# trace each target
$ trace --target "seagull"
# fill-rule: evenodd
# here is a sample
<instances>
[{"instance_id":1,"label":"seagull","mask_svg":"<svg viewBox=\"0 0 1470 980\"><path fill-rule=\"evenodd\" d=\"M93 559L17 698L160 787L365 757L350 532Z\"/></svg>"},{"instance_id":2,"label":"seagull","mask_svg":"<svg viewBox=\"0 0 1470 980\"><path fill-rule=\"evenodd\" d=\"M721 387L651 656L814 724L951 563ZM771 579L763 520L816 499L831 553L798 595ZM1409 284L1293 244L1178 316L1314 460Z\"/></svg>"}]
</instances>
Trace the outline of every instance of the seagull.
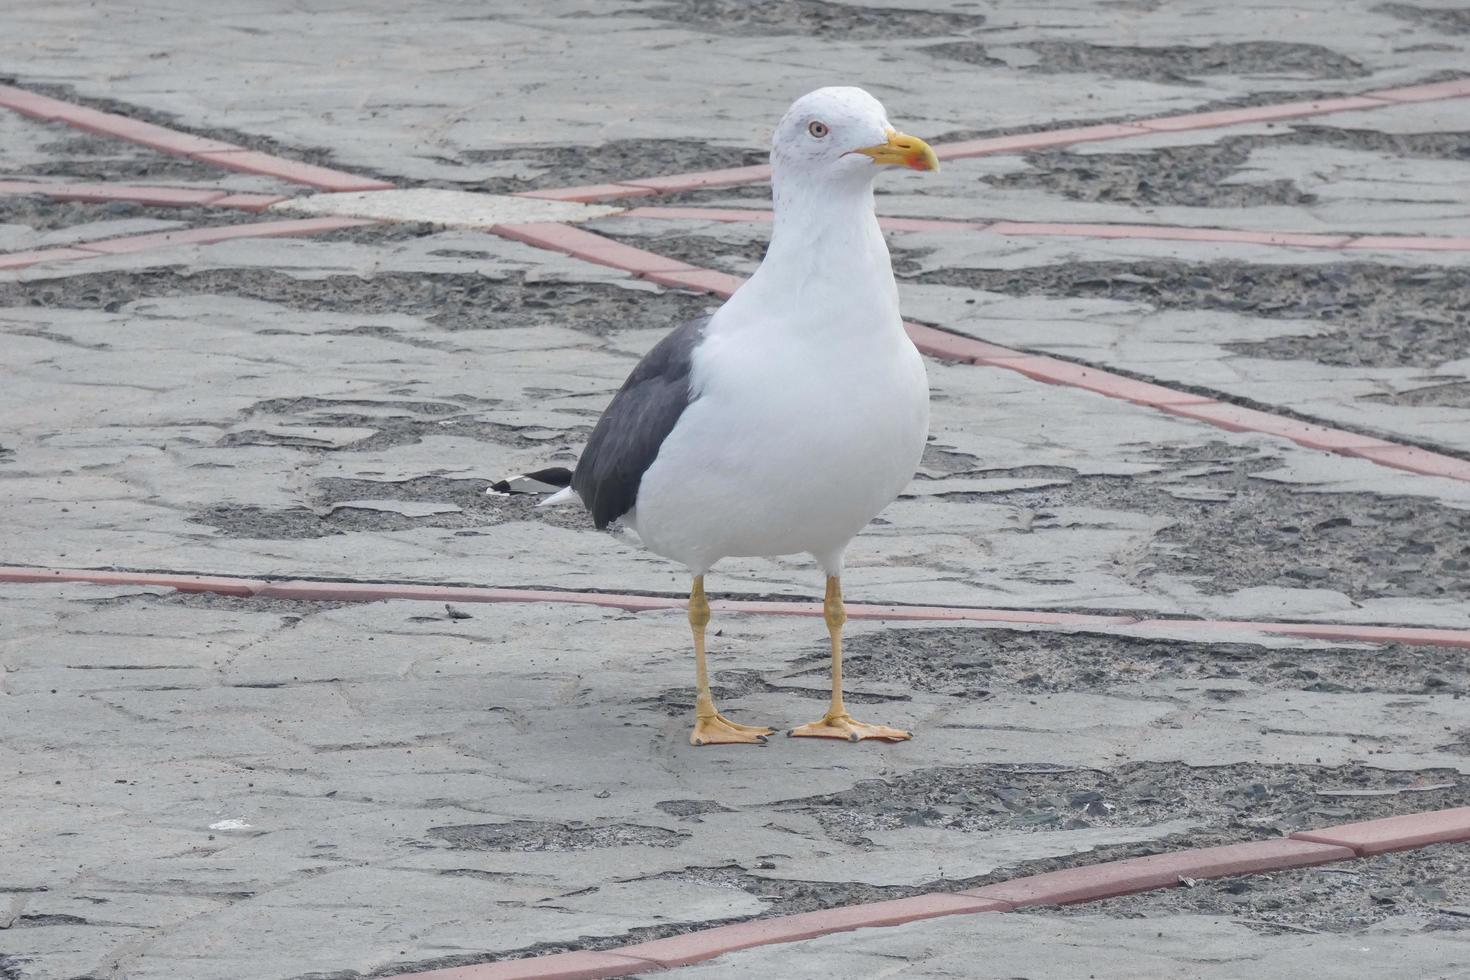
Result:
<instances>
[{"instance_id":1,"label":"seagull","mask_svg":"<svg viewBox=\"0 0 1470 980\"><path fill-rule=\"evenodd\" d=\"M874 213L873 182L889 165L937 171L938 157L925 141L894 130L881 103L859 87L826 87L805 95L792 105L774 131L771 154L774 217L769 247L757 271L712 315L680 324L642 358L600 418L574 470L570 486L546 500L545 505L581 500L599 530L620 518L651 552L685 564L693 577L688 609L695 653L697 697L692 745L764 743L773 729L734 722L717 711L707 678L705 632L710 616L703 577L720 558L810 554L826 575L824 616L831 643L831 702L823 718L788 731L794 737L903 741L911 732L857 721L845 708L842 691L843 568L849 542L912 480L928 437L929 391L924 363L903 327L888 249Z\"/></svg>"}]
</instances>

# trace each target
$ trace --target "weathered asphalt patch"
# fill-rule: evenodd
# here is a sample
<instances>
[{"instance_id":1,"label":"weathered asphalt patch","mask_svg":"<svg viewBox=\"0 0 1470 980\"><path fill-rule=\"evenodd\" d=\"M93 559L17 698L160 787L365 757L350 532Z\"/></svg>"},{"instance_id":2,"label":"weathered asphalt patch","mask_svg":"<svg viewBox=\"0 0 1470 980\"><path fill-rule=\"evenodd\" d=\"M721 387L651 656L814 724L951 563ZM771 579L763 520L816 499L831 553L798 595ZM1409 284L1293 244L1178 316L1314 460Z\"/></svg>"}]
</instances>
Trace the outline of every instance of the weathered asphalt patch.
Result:
<instances>
[{"instance_id":1,"label":"weathered asphalt patch","mask_svg":"<svg viewBox=\"0 0 1470 980\"><path fill-rule=\"evenodd\" d=\"M166 154L119 139L83 133L60 122L28 121L27 125L43 127L55 134L56 138L38 147L49 155L46 160L14 169L0 167L0 171L27 177L57 177L86 182L142 183L180 180L207 181L222 174L218 168L186 158Z\"/></svg>"},{"instance_id":2,"label":"weathered asphalt patch","mask_svg":"<svg viewBox=\"0 0 1470 980\"><path fill-rule=\"evenodd\" d=\"M1176 206L1230 208L1312 204L1319 199L1290 179L1241 179L1255 150L1302 146L1321 146L1421 159L1470 160L1470 133L1396 133L1298 124L1273 135L1229 135L1214 142L1152 148L1147 152L1076 152L1065 150L1034 151L1026 154L1027 170L981 177L986 184L999 188L1041 190L1076 200L1150 206Z\"/></svg>"},{"instance_id":3,"label":"weathered asphalt patch","mask_svg":"<svg viewBox=\"0 0 1470 980\"><path fill-rule=\"evenodd\" d=\"M1177 764L1132 764L1106 770L1043 765L1001 765L922 769L858 784L848 791L781 803L781 809L813 815L833 839L862 845L872 833L911 827L930 827L967 833L1038 832L1161 823L1178 819L1194 820L1203 831L1245 837L1287 833L1326 823L1369 819L1401 812L1406 798L1425 810L1466 805L1470 791L1456 771L1387 772L1363 766L1329 768L1307 765L1240 765L1193 767ZM1080 863L1069 859L1057 866Z\"/></svg>"},{"instance_id":4,"label":"weathered asphalt patch","mask_svg":"<svg viewBox=\"0 0 1470 980\"><path fill-rule=\"evenodd\" d=\"M499 193L575 185L611 183L642 177L731 168L766 163L769 152L763 149L734 147L697 140L664 139L660 140L612 139L595 147L554 145L463 150L460 155L468 163L514 163L530 172L525 176L497 177L465 182L438 181L429 183Z\"/></svg>"},{"instance_id":5,"label":"weathered asphalt patch","mask_svg":"<svg viewBox=\"0 0 1470 980\"><path fill-rule=\"evenodd\" d=\"M262 428L243 428L221 437L219 446L282 446L322 452L364 452L417 443L427 436L448 434L488 442L525 448L546 445L548 429L537 426L518 426L494 421L484 417L496 404L473 401L470 395L451 414L441 411L437 404L347 399L339 401L309 397L290 399L270 399L244 412L245 426L257 422ZM318 427L374 430L368 435L340 445L313 437L312 430ZM399 499L418 499L418 485L384 484L398 487L394 494ZM427 411L411 405L436 405ZM595 417L586 420L587 430L596 422ZM360 490L373 491L366 480ZM577 432L581 426L556 432ZM378 412L363 411L376 405Z\"/></svg>"},{"instance_id":6,"label":"weathered asphalt patch","mask_svg":"<svg viewBox=\"0 0 1470 980\"><path fill-rule=\"evenodd\" d=\"M1348 366L1435 366L1470 355L1470 313L1462 300L1470 286L1470 269L1381 265L1364 262L1337 262L1312 265L1254 264L1237 261L1194 263L1163 259L1149 262L1080 262L1013 269L953 268L925 272L912 278L915 282L954 286L1015 296L1087 297L1136 302L1167 310L1224 310L1270 319L1316 320L1331 327L1323 333L1228 345L1231 350L1257 356Z\"/></svg>"},{"instance_id":7,"label":"weathered asphalt patch","mask_svg":"<svg viewBox=\"0 0 1470 980\"><path fill-rule=\"evenodd\" d=\"M983 15L907 8L852 5L821 0L749 0L676 0L619 12L629 16L660 18L692 30L739 36L790 36L835 38L846 41L885 40L892 38L940 36L966 32L983 27L987 21Z\"/></svg>"},{"instance_id":8,"label":"weathered asphalt patch","mask_svg":"<svg viewBox=\"0 0 1470 980\"><path fill-rule=\"evenodd\" d=\"M330 478L316 482L311 489L312 507L267 509L245 505L219 504L191 515L190 521L213 528L225 536L252 539L305 539L352 533L393 531L416 527L454 528L468 531L512 521L539 521L582 530L593 530L590 518L579 508L537 509L537 496L521 494L503 495L486 494L486 481L429 477L422 477L406 481L390 482ZM394 501L443 505L416 513L409 506L395 512ZM382 507L353 506L352 501L382 501ZM458 435L476 438L469 432L456 430Z\"/></svg>"},{"instance_id":9,"label":"weathered asphalt patch","mask_svg":"<svg viewBox=\"0 0 1470 980\"><path fill-rule=\"evenodd\" d=\"M1278 41L1220 42L1201 46L1183 45L1146 46L1100 45L1071 40L1045 40L1025 45L1040 58L1033 70L1056 73L1087 73L1178 84L1196 84L1195 77L1215 75L1257 76L1289 76L1324 79L1353 78L1369 74L1359 62L1321 45Z\"/></svg>"},{"instance_id":10,"label":"weathered asphalt patch","mask_svg":"<svg viewBox=\"0 0 1470 980\"><path fill-rule=\"evenodd\" d=\"M1264 874L1190 882L1188 887L1115 898L1079 906L1028 911L1038 915L1104 915L1142 919L1181 913L1231 917L1258 931L1357 933L1394 918L1424 933L1426 942L1437 932L1470 930L1470 858L1463 845L1447 844L1413 851L1378 856L1342 864Z\"/></svg>"},{"instance_id":11,"label":"weathered asphalt patch","mask_svg":"<svg viewBox=\"0 0 1470 980\"><path fill-rule=\"evenodd\" d=\"M1249 642L1194 643L1118 635L989 629L926 628L898 632L882 631L854 637L844 646L844 675L850 679L980 701L1000 692L1105 692L1155 680L1197 680L1206 699L1227 701L1239 696L1238 679L1261 687L1287 691L1427 694L1458 697L1470 691L1470 671L1461 652L1447 648L1400 646L1290 650ZM815 652L800 660L796 675L815 679L827 675L827 653Z\"/></svg>"},{"instance_id":12,"label":"weathered asphalt patch","mask_svg":"<svg viewBox=\"0 0 1470 980\"><path fill-rule=\"evenodd\" d=\"M38 232L54 231L84 225L147 219L171 222L191 228L260 221L260 215L226 208L145 206L132 201L94 202L55 201L41 194L0 195L0 224L24 225ZM105 237L92 234L89 238Z\"/></svg>"},{"instance_id":13,"label":"weathered asphalt patch","mask_svg":"<svg viewBox=\"0 0 1470 980\"><path fill-rule=\"evenodd\" d=\"M660 847L674 847L681 841L684 835L663 828L624 824L585 826L519 820L501 823L457 825L431 828L428 833L431 838L452 849L479 851L578 851L634 845Z\"/></svg>"},{"instance_id":14,"label":"weathered asphalt patch","mask_svg":"<svg viewBox=\"0 0 1470 980\"><path fill-rule=\"evenodd\" d=\"M1470 598L1470 512L1423 498L1341 493L1307 493L1249 475L1262 465L1222 464L1222 473L1191 478L1190 488L1152 486L1149 478L1081 477L1064 486L984 495L986 500L1025 508L1033 528L1096 521L1096 511L1124 510L1171 516L1174 520L1153 542L1140 573L1145 579L1162 573L1182 578L1215 595L1264 585L1336 589L1351 597L1409 596Z\"/></svg>"},{"instance_id":15,"label":"weathered asphalt patch","mask_svg":"<svg viewBox=\"0 0 1470 980\"><path fill-rule=\"evenodd\" d=\"M89 309L100 295L121 306L134 301L161 297L215 295L261 300L299 310L369 314L400 313L420 316L445 331L562 326L601 336L628 328L668 326L706 313L713 302L708 297L673 291L634 290L603 283L569 283L517 277L498 279L476 273L415 273L381 272L369 278L349 274L308 279L269 269L209 270L186 273L171 269L149 269L132 272L102 272L23 282L0 282L0 306L36 306ZM422 230L372 226L332 233L348 240L380 241L400 234L418 238Z\"/></svg>"},{"instance_id":16,"label":"weathered asphalt patch","mask_svg":"<svg viewBox=\"0 0 1470 980\"><path fill-rule=\"evenodd\" d=\"M1362 395L1359 401L1372 402L1400 406L1429 407L1470 408L1470 381L1449 381L1440 383L1428 383L1423 386L1399 392Z\"/></svg>"},{"instance_id":17,"label":"weathered asphalt patch","mask_svg":"<svg viewBox=\"0 0 1470 980\"><path fill-rule=\"evenodd\" d=\"M1375 9L1407 21L1450 34L1461 34L1470 33L1470 10L1456 7L1427 7L1395 2L1378 5Z\"/></svg>"}]
</instances>

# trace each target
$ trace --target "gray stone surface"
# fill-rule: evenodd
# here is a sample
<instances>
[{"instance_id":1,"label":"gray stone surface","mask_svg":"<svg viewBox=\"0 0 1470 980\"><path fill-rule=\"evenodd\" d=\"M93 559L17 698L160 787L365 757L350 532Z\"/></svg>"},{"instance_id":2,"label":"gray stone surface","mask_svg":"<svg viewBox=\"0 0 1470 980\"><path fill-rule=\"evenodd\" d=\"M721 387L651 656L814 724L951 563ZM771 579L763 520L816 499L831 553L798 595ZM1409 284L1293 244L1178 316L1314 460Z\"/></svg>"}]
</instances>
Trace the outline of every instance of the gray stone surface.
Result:
<instances>
[{"instance_id":1,"label":"gray stone surface","mask_svg":"<svg viewBox=\"0 0 1470 980\"><path fill-rule=\"evenodd\" d=\"M1194 624L1073 630L851 622L848 700L860 718L918 729L914 743L853 746L778 738L761 750L690 748L691 670L683 613L632 614L581 606L247 601L143 588L12 584L0 594L0 977L340 979L566 948L602 948L710 924L969 885L1115 857L1273 836L1308 826L1470 803L1470 676L1458 651L1224 633ZM497 478L570 462L627 370L669 327L713 302L481 232L412 220L304 239L231 240L0 272L0 562L682 594L686 575L577 513L483 492ZM659 3L317 8L258 0L210 16L161 3L105 10L65 1L10 12L0 60L19 83L280 154L424 186L494 193L755 162L778 110L807 87L842 79L870 86L907 130L938 138L1372 89L1464 70L1467 36L1427 7L1308 0L1241 10L1208 4ZM1470 628L1470 484L1409 474L984 368L931 362L933 440L913 487L855 542L845 585L849 600ZM891 236L906 314L949 328L1458 452L1470 449L1461 254L924 233ZM1307 976L1328 959L1346 976L1462 974L1466 868L1457 848L1439 848L1346 867L1213 885L1073 910L957 919L740 954L687 972L698 975ZM946 163L942 174L886 177L878 201L884 214L1167 223L1262 230L1464 234L1464 100ZM716 613L711 660L717 698L734 717L787 727L817 717L827 694L826 637L819 620ZM0 177L305 192L1 113ZM4 198L0 251L256 216ZM658 252L740 274L760 260L765 227L608 217L589 227ZM714 594L813 598L820 581L803 559L728 561L710 577ZM767 207L760 185L672 199ZM461 225L459 195L406 195L449 210L400 216Z\"/></svg>"},{"instance_id":2,"label":"gray stone surface","mask_svg":"<svg viewBox=\"0 0 1470 980\"><path fill-rule=\"evenodd\" d=\"M1470 349L1459 330L1444 330L1432 341L1423 334L1429 323L1454 324L1465 283L1461 253L1407 252L1372 253L1230 244L1007 237L975 232L906 233L889 235L903 266L901 286L908 315L994 342L1100 364L1269 406L1280 406L1324 422L1465 451L1470 445ZM763 225L670 222L656 219L607 218L590 226L668 254L743 274L753 268L768 229ZM1410 289L1420 293L1416 303L1403 302ZM1459 184L1470 178L1470 164L1456 164L1464 169Z\"/></svg>"},{"instance_id":3,"label":"gray stone surface","mask_svg":"<svg viewBox=\"0 0 1470 980\"><path fill-rule=\"evenodd\" d=\"M588 534L580 516L534 510L526 499L483 498L469 484L572 459L586 429L631 364L690 304L608 270L471 231L381 241L269 240L151 253L154 274L128 278L129 256L28 270L10 295L44 297L46 306L3 310L18 400L44 409L21 416L6 476L16 503L12 561L70 565L89 553L124 567L166 567L250 575L337 575L346 562L355 577L537 586L683 590L682 575L625 540ZM1334 599L1330 582L1291 585L1275 575L1241 584L1261 598L1215 596L1149 568L1149 553L1172 549L1160 536L1187 511L1141 504L1159 488L1226 485L1260 469L1304 487L1342 479L1378 493L1418 497L1457 527L1470 490L1259 437L1238 435L1084 392L1039 385L1008 371L933 364L935 466L914 496L897 502L853 548L849 596L862 600L1069 607L1222 615L1253 607L1283 618L1358 616L1450 625L1467 623L1464 602L1425 593L1407 607L1364 589ZM812 594L812 573L801 560L726 562L711 583L734 592ZM478 329L441 303L447 290L543 292L561 307L499 313L493 329ZM1018 483L975 483L1040 473L1058 485L1117 477L1118 493L1051 516ZM340 501L386 499L473 509L453 517L333 510ZM1203 451L1226 462L1213 472L1184 462ZM111 293L115 313L86 308L98 291ZM1131 570L1118 556L1137 552L1145 565ZM1216 557L1206 549L1191 555L1207 569ZM415 294L402 297L400 285L416 275ZM922 292L910 308L927 313Z\"/></svg>"},{"instance_id":4,"label":"gray stone surface","mask_svg":"<svg viewBox=\"0 0 1470 980\"><path fill-rule=\"evenodd\" d=\"M838 973L850 976L884 976L897 967L904 977L1066 980L1084 976L1098 980L1231 980L1245 976L1267 976L1284 980L1309 980L1329 969L1334 977L1372 979L1387 977L1451 978L1470 968L1470 948L1461 932L1424 934L1411 926L1389 926L1356 936L1284 934L1262 935L1247 926L1224 919L1201 916L1166 916L1141 920L1116 920L1095 914L1059 919L1041 915L988 915L947 918L889 929L845 933L801 943L738 952L680 971L690 978L751 978L775 976L815 980Z\"/></svg>"},{"instance_id":5,"label":"gray stone surface","mask_svg":"<svg viewBox=\"0 0 1470 980\"><path fill-rule=\"evenodd\" d=\"M1139 7L1026 3L982 10L955 3L833 5L809 19L768 12L749 15L736 3L604 4L595 9L567 0L518 9L466 12L447 4L406 19L394 4L308 11L283 0L253 0L205 29L159 33L157 23L186 15L174 8L128 8L97 17L82 3L16 11L0 54L26 80L71 85L84 95L137 102L203 129L225 125L301 147L329 147L335 163L419 179L530 181L556 172L534 148L625 139L700 140L715 149L710 166L729 161L730 151L764 147L773 120L771 108L832 79L861 79L919 134L975 131L1077 119L1184 112L1203 104L1272 92L1281 98L1321 91L1364 90L1464 68L1466 41L1431 23L1397 17L1376 4L1315 0L1253 8L1249 17L1201 0L1173 6L1166 17ZM1298 61L1258 60L1164 82L1085 59L1073 65L1037 56L1036 42L1143 48L1283 39L1324 46L1322 72ZM925 51L946 43L979 43L989 59L977 63ZM648 157L624 163L653 175L671 169ZM855 31L870 5L873 28ZM73 26L57 43L58 19Z\"/></svg>"},{"instance_id":6,"label":"gray stone surface","mask_svg":"<svg viewBox=\"0 0 1470 980\"><path fill-rule=\"evenodd\" d=\"M1381 793L1330 799L1338 813L1369 816L1409 805L1392 786L1439 786L1411 797L1415 807L1463 802L1464 749L1445 733L1470 731L1463 667L1451 658L1425 664L1441 686L1385 690L1385 652L1275 639L1266 647L1181 640L1134 648L1125 629L1085 635L853 623L849 692L863 715L919 728L919 741L880 749L780 739L765 749L713 753L688 746L688 631L679 612L637 616L576 606L473 605L460 620L425 602L342 605L190 598L162 591L63 585L3 587L1 761L7 768L6 872L0 879L25 927L0 932L0 952L27 962L21 977L59 977L115 968L124 976L281 976L428 963L545 943L615 941L643 932L1002 877L1091 851L1236 839L1320 821L1325 798L1345 786L1387 786ZM714 654L716 693L735 716L790 725L822 709L822 634L817 621L721 615ZM928 675L998 654L1023 636L1040 646L1022 659L979 670L987 689L893 685L870 673L898 654ZM1257 673L1281 658L1329 665L1338 688ZM1206 681L1155 657L1198 656ZM1082 662L1114 680L1103 686L1068 673ZM1425 653L1397 653L1399 671Z\"/></svg>"}]
</instances>

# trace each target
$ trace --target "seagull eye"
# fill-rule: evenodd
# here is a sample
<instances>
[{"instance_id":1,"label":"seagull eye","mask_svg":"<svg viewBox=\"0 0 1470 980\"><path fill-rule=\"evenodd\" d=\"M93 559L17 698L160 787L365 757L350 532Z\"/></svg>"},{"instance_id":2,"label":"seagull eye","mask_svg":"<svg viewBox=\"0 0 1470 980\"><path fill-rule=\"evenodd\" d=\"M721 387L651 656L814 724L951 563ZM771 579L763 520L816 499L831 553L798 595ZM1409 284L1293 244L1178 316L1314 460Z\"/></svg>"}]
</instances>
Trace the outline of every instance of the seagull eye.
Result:
<instances>
[{"instance_id":1,"label":"seagull eye","mask_svg":"<svg viewBox=\"0 0 1470 980\"><path fill-rule=\"evenodd\" d=\"M828 135L829 129L827 125L820 121L812 121L808 127L808 131L813 138L822 139Z\"/></svg>"}]
</instances>

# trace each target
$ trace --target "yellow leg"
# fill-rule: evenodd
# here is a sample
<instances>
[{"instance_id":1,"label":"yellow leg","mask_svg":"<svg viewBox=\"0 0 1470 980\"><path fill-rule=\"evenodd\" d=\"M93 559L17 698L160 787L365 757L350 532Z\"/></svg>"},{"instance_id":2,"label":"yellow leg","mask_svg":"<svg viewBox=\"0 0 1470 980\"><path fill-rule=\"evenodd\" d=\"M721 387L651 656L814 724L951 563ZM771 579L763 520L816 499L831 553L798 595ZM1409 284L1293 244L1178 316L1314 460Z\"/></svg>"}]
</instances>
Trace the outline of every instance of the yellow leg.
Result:
<instances>
[{"instance_id":1,"label":"yellow leg","mask_svg":"<svg viewBox=\"0 0 1470 980\"><path fill-rule=\"evenodd\" d=\"M900 741L912 738L912 733L891 727L865 724L854 720L845 707L842 694L842 628L846 621L839 577L828 577L824 605L824 614L831 638L832 660L832 686L831 703L827 713L821 720L792 730L789 734L796 737L817 737L842 739L854 742L869 739Z\"/></svg>"},{"instance_id":2,"label":"yellow leg","mask_svg":"<svg viewBox=\"0 0 1470 980\"><path fill-rule=\"evenodd\" d=\"M769 728L741 725L726 719L715 708L707 674L705 640L705 630L710 618L710 608L703 588L703 576L695 576L689 603L689 618L695 646L697 694L695 727L690 737L691 744L698 746L712 744L765 743L774 730Z\"/></svg>"}]
</instances>

